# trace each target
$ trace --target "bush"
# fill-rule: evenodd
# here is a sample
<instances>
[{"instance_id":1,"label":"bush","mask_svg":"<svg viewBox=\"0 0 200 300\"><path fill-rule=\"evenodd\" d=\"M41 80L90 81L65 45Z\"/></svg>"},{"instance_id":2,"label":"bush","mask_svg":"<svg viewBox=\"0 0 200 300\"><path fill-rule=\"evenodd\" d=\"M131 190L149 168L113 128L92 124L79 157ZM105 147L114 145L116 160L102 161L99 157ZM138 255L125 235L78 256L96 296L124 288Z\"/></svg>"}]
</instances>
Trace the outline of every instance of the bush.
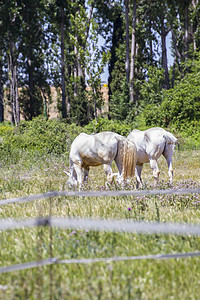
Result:
<instances>
[{"instance_id":1,"label":"bush","mask_svg":"<svg viewBox=\"0 0 200 300\"><path fill-rule=\"evenodd\" d=\"M103 118L99 117L97 120L97 124L95 120L94 120L84 127L87 133L96 133L104 131L110 131L115 132L123 136L126 136L135 128L133 123L128 124L124 121L125 122L113 120L106 119L108 118Z\"/></svg>"},{"instance_id":2,"label":"bush","mask_svg":"<svg viewBox=\"0 0 200 300\"><path fill-rule=\"evenodd\" d=\"M0 145L1 165L9 163L10 164L15 164L19 162L22 157L28 157L34 161L41 157L53 154L54 155L63 155L68 157L71 145L76 136L81 132L85 132L89 134L105 131L110 131L115 132L125 137L135 128L143 130L153 126L146 126L144 121L145 121L144 115L140 115L135 118L134 123L119 122L119 121L99 117L96 124L94 120L84 127L77 126L74 124L69 125L65 121L57 120L46 120L42 117L35 118L31 121L22 121L17 127L13 127L10 125L5 123L0 125ZM173 133L179 140L181 149L200 149L200 124L197 120L196 121L183 123L179 129L177 129L176 124L171 124L167 129ZM156 121L156 107L153 111L155 114L155 123Z\"/></svg>"},{"instance_id":3,"label":"bush","mask_svg":"<svg viewBox=\"0 0 200 300\"><path fill-rule=\"evenodd\" d=\"M73 130L75 134L81 129L77 130L75 125L71 126L62 121L56 120L46 120L42 117L38 117L33 119L33 121L26 122L26 121L20 123L15 129L15 133L13 143L14 143L13 147L17 147L22 149L33 150L41 151L47 153L61 154L67 150L67 145L71 144L71 138L73 138Z\"/></svg>"},{"instance_id":4,"label":"bush","mask_svg":"<svg viewBox=\"0 0 200 300\"><path fill-rule=\"evenodd\" d=\"M5 126L7 125L0 126L1 139L0 142L0 154L2 158L6 161L12 159L13 164L14 163L19 160L23 152L28 152L32 155L40 156L48 154L52 154L59 155L64 153L69 154L70 147L72 142L77 135L84 129L74 124L70 125L63 121L57 120L48 120L46 121L44 117L37 117L30 121L24 121L20 123L17 127Z\"/></svg>"}]
</instances>

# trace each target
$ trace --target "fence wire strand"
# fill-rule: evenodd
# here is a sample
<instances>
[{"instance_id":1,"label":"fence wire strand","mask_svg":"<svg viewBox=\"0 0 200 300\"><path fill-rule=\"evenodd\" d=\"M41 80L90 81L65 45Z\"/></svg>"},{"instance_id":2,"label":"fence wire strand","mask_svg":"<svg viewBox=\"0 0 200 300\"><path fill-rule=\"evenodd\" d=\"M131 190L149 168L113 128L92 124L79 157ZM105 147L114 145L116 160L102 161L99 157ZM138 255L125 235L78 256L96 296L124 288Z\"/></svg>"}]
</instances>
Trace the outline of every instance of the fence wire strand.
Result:
<instances>
[{"instance_id":1,"label":"fence wire strand","mask_svg":"<svg viewBox=\"0 0 200 300\"><path fill-rule=\"evenodd\" d=\"M0 206L9 204L14 203L18 203L23 202L21 203L36 201L34 200L45 199L55 197L109 197L131 196L160 195L171 194L183 194L200 193L200 186L199 188L187 189L176 189L156 190L158 189L152 190L136 190L132 191L128 190L114 191L80 191L82 192L76 191L72 192L64 191L54 191L40 194L32 195L25 197L6 199L4 199L0 200Z\"/></svg>"},{"instance_id":2,"label":"fence wire strand","mask_svg":"<svg viewBox=\"0 0 200 300\"><path fill-rule=\"evenodd\" d=\"M181 258L196 257L200 256L200 252L189 252L187 253L183 253L161 254L148 255L138 256L126 256L99 258L92 258L72 259L68 259L60 260L57 258L51 258L43 260L12 265L10 266L0 267L0 273L5 273L22 270L40 267L48 265L59 264L90 264L103 262L106 263L124 261L147 260L159 260L176 259Z\"/></svg>"},{"instance_id":3,"label":"fence wire strand","mask_svg":"<svg viewBox=\"0 0 200 300\"><path fill-rule=\"evenodd\" d=\"M126 220L97 219L75 218L67 218L55 217L50 217L20 220L16 219L8 219L0 220L0 230L2 231L27 228L38 226L44 226L60 228L65 229L74 229L85 230L100 231L123 232L131 233L156 234L166 234L183 235L200 236L200 225L198 224L171 223L151 222L138 221Z\"/></svg>"},{"instance_id":4,"label":"fence wire strand","mask_svg":"<svg viewBox=\"0 0 200 300\"><path fill-rule=\"evenodd\" d=\"M55 227L65 229L74 229L98 231L123 232L132 233L155 234L172 234L177 235L200 236L200 225L196 224L161 223L157 222L136 222L129 220L107 220L75 218L60 218L51 216L51 209L50 211L50 216L43 218L27 219L23 220L15 219L6 219L0 220L0 231L19 229L41 226ZM141 196L148 195L171 194L177 194L200 193L200 188L196 188L194 189L175 189L161 190L115 191L76 192L56 191L24 197L7 199L0 200L0 206L15 203L20 203L31 202L36 200L57 197L76 197L96 197ZM85 264L103 262L107 263L117 261L121 261L149 259L168 259L192 257L200 256L200 252L191 252L187 253L157 254L151 255L118 257L100 258L65 259L60 261L58 258L52 258L2 267L0 267L0 273L4 273L9 272L33 268L40 267L47 265L58 264Z\"/></svg>"}]
</instances>

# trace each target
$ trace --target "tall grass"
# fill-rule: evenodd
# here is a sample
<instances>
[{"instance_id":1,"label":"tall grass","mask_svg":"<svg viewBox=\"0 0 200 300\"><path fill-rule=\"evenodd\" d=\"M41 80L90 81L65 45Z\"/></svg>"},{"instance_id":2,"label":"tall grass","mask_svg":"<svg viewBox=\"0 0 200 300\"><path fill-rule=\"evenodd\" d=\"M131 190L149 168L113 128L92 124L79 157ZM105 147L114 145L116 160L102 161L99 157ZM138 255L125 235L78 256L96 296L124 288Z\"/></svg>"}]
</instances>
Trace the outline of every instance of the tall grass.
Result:
<instances>
[{"instance_id":1,"label":"tall grass","mask_svg":"<svg viewBox=\"0 0 200 300\"><path fill-rule=\"evenodd\" d=\"M200 257L192 258L164 260L149 260L101 263L82 265L76 264L47 266L33 269L0 274L0 299L199 299L200 265ZM81 230L64 230L53 228L52 242L50 228L31 228L1 232L0 265L4 266L47 258L51 256L61 259L143 255L148 254L186 252L200 250L200 238L188 236L132 234L122 233L97 232ZM192 195L173 195L138 197L103 197L99 198L79 197L72 198L56 197L50 200L41 200L30 203L12 204L0 207L0 218L26 218L52 215L57 216L120 219L168 222L200 223L200 201L198 193ZM63 171L68 169L68 155L62 154L31 154L23 150L17 160L13 159L2 165L0 176L1 199L40 193L52 190L68 190L66 183L67 178ZM183 151L174 153L174 188L200 187L200 168L199 151ZM83 190L105 190L105 175L101 167L91 169L88 183L84 186ZM161 157L159 164L161 173L159 187L165 189L169 187L166 162ZM142 175L144 183L146 189L153 189L153 178L149 165L145 165ZM131 181L125 188L130 189L135 189L135 182ZM108 189L121 189L115 181Z\"/></svg>"}]
</instances>

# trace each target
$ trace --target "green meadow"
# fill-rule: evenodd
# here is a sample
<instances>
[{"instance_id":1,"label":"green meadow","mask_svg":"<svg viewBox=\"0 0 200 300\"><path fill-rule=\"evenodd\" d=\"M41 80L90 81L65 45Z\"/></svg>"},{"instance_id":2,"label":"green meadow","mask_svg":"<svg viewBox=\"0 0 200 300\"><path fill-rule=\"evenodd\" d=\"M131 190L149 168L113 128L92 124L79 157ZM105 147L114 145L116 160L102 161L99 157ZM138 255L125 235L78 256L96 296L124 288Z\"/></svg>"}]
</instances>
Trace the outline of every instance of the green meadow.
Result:
<instances>
[{"instance_id":1,"label":"green meadow","mask_svg":"<svg viewBox=\"0 0 200 300\"><path fill-rule=\"evenodd\" d=\"M102 262L86 264L59 264L0 274L0 299L125 299L199 299L200 275L200 257L163 260L144 260L109 262ZM0 232L0 267L55 257L59 259L102 258L102 257L131 256L200 251L200 237L157 234L152 235L144 234L116 233L102 231L98 232L85 230L65 230L57 228L39 227L35 228L9 230ZM200 216L200 200L198 194L170 195L132 197L57 197L50 199L43 199L28 203L18 203L0 206L0 219L11 218L23 219L41 216L75 217L109 219L120 219L152 222L150 221L188 223L199 224ZM0 148L4 153L1 165L0 179L1 199L6 199L54 191L70 190L66 183L67 177L63 171L68 169L68 153L49 153L38 150L34 152L26 148L18 150L11 147L11 151ZM180 150L176 149L173 157L174 177L173 188L193 188L200 187L200 150ZM81 189L90 191L119 190L123 188L115 182L108 187L105 186L106 178L102 167L91 168L88 182ZM158 188L165 189L171 188L168 181L167 166L165 159L161 157L158 162L160 170L160 180ZM146 163L143 172L144 189L154 189L151 167ZM131 180L126 186L127 191L135 189L135 181Z\"/></svg>"}]
</instances>

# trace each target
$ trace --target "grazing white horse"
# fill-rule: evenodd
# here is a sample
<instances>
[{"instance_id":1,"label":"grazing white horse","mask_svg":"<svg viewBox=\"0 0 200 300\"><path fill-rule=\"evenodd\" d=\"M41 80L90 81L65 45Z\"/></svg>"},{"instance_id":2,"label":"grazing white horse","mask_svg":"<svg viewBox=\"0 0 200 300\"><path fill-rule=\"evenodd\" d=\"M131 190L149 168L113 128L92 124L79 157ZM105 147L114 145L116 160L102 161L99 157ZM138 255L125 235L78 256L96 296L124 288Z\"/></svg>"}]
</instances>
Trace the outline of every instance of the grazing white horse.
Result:
<instances>
[{"instance_id":1,"label":"grazing white horse","mask_svg":"<svg viewBox=\"0 0 200 300\"><path fill-rule=\"evenodd\" d=\"M111 167L113 160L115 161L118 169L118 179L120 183L128 178L126 177L133 177L135 173L136 161L136 156L137 152L135 144L130 141L124 137L116 133L107 131L96 134L88 135L84 133L79 134L72 143L69 158L70 169L70 173L65 172L69 177L67 183L71 185L81 185L84 179L84 182L88 176L89 172L89 166L95 166L104 165L104 171L106 172L108 181L112 181L113 173ZM82 181L82 167L84 170L84 177Z\"/></svg>"},{"instance_id":2,"label":"grazing white horse","mask_svg":"<svg viewBox=\"0 0 200 300\"><path fill-rule=\"evenodd\" d=\"M137 188L139 187L139 184L142 184L141 174L144 163L150 162L150 165L153 171L154 181L155 186L158 182L159 176L159 169L157 163L158 158L163 154L167 162L168 166L168 173L170 182L172 185L173 177L172 158L175 145L178 141L171 133L161 128L156 127L152 128L142 131L135 129L129 134L127 138L136 144L137 150L137 160L135 174L136 174Z\"/></svg>"}]
</instances>

